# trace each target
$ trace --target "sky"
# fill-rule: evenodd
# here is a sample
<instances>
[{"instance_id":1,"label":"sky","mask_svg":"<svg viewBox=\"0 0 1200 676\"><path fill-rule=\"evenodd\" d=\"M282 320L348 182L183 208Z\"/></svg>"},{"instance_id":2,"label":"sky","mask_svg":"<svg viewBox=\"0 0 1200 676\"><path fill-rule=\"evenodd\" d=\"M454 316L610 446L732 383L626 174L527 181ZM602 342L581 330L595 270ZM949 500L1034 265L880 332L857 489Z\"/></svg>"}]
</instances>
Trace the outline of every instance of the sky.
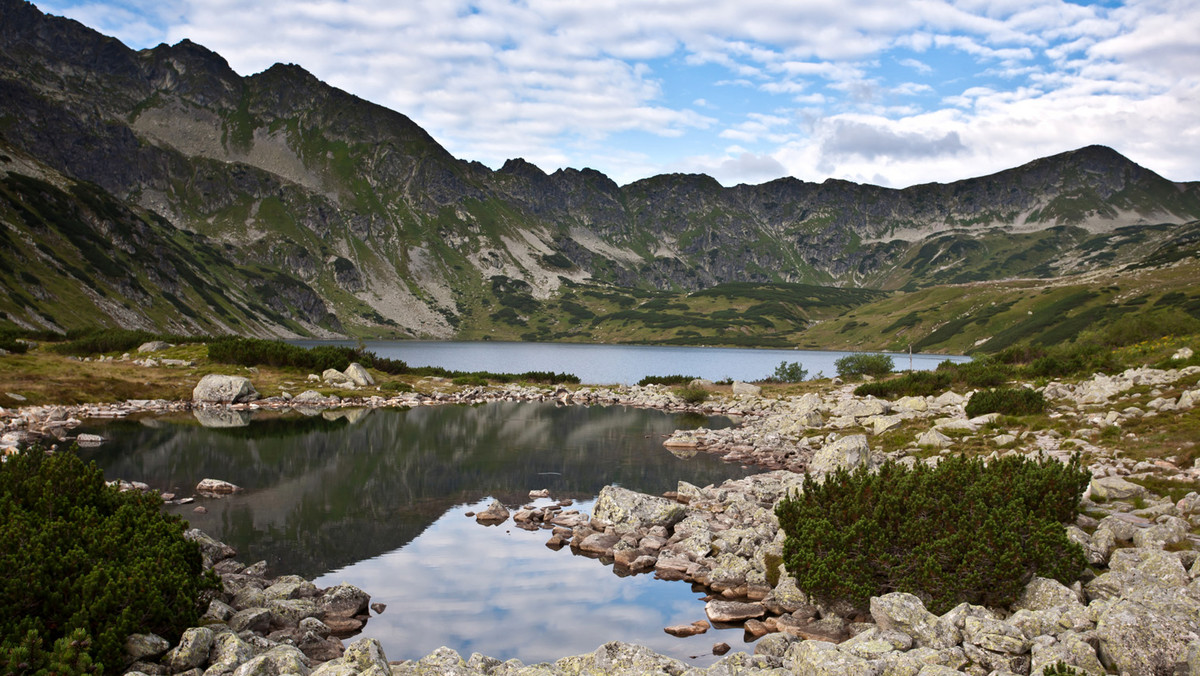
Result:
<instances>
[{"instance_id":1,"label":"sky","mask_svg":"<svg viewBox=\"0 0 1200 676\"><path fill-rule=\"evenodd\" d=\"M1057 0L175 0L35 0L42 12L70 17L139 49L189 39L222 55L239 75L251 75L278 63L296 63L327 83L409 116L457 157L498 168L509 158L524 158L548 172L567 167L597 169L622 184L662 173L706 173L728 186L789 176L816 182L834 178L897 188L981 176L1085 145L1107 145L1173 181L1200 181L1200 0L1109 0L1092 3Z\"/></svg>"}]
</instances>

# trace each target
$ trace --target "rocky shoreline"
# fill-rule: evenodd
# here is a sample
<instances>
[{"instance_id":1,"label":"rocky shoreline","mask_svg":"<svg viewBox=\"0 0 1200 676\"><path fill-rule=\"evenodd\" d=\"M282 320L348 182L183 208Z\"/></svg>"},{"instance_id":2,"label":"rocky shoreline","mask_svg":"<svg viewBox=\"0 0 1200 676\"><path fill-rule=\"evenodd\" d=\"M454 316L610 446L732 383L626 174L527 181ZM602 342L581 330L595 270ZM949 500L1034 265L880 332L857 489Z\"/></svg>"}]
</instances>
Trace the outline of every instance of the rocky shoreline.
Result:
<instances>
[{"instance_id":1,"label":"rocky shoreline","mask_svg":"<svg viewBox=\"0 0 1200 676\"><path fill-rule=\"evenodd\" d=\"M6 441L48 437L65 441L80 418L183 411L245 411L296 408L413 406L494 401L556 401L566 405L621 405L735 415L742 424L730 429L677 432L664 444L675 453L707 452L769 471L717 486L697 487L683 482L667 496L646 496L613 486L603 489L591 516L556 507L496 506L521 526L551 530L548 544L609 561L619 570L693 582L710 590L704 621L664 630L679 635L701 632L708 622L741 625L755 641L753 654L734 652L704 670L626 643L605 644L592 654L565 658L551 664L525 665L442 649L416 661L389 664L379 643L365 638L345 648L316 598L328 593L289 578L270 579L227 558L211 562L226 580L225 597L208 613L208 660L184 669L176 658L139 663L133 670L154 674L197 672L193 676L299 673L506 674L660 673L665 674L1036 674L1060 660L1087 673L1200 673L1200 544L1192 531L1200 525L1200 496L1193 492L1177 502L1155 495L1134 481L1147 478L1194 483L1200 478L1198 467L1178 467L1170 459L1140 460L1094 442L1103 431L1138 419L1189 411L1200 402L1199 367L1176 370L1137 369L1074 383L1052 382L1041 388L1067 432L1005 429L996 415L969 419L962 410L967 396L949 392L938 397L906 397L893 401L855 397L848 385L825 393L773 399L754 394L719 396L701 406L689 405L662 387L577 388L508 387L330 398L294 397L225 404L182 402L130 402L109 406L0 409ZM772 509L777 500L803 483L803 472L821 475L837 468L895 462L933 462L969 439L982 440L994 455L1018 454L1063 459L1080 450L1088 455L1093 479L1077 522L1068 526L1069 536L1082 545L1095 571L1071 587L1036 577L1012 608L984 608L964 604L939 617L927 612L918 597L896 593L872 599L869 614L813 603L779 565L783 538ZM902 428L913 437L908 444L885 453L871 443L876 436ZM257 634L232 618L254 608L268 610ZM294 626L282 624L269 610L305 601ZM237 666L215 647L219 644L249 645ZM364 606L355 609L358 621L365 619Z\"/></svg>"}]
</instances>

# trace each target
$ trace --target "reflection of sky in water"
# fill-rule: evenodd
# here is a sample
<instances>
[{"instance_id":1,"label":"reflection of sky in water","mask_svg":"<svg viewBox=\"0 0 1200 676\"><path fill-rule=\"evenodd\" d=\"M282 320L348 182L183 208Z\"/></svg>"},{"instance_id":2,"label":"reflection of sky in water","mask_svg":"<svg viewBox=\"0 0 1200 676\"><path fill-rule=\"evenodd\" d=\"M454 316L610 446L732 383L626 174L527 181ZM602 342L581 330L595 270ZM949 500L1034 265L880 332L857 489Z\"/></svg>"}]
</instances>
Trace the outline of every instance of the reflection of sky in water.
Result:
<instances>
[{"instance_id":1,"label":"reflection of sky in water","mask_svg":"<svg viewBox=\"0 0 1200 676\"><path fill-rule=\"evenodd\" d=\"M715 631L683 640L664 633L665 626L705 619L704 604L688 583L654 580L653 573L621 578L600 561L571 554L569 547L557 552L545 547L550 530L526 531L516 527L510 519L500 526L484 527L464 513L485 509L491 499L451 509L407 546L332 572L314 581L322 587L346 581L368 591L374 601L388 604L385 612L370 619L361 635L380 639L390 660L417 659L444 645L454 649L466 659L474 651L502 660L517 658L527 665L590 652L607 641L619 640L646 646L662 654L701 664L712 661L711 646L720 640L738 647L744 633L739 629ZM568 507L590 513L591 502Z\"/></svg>"}]
</instances>

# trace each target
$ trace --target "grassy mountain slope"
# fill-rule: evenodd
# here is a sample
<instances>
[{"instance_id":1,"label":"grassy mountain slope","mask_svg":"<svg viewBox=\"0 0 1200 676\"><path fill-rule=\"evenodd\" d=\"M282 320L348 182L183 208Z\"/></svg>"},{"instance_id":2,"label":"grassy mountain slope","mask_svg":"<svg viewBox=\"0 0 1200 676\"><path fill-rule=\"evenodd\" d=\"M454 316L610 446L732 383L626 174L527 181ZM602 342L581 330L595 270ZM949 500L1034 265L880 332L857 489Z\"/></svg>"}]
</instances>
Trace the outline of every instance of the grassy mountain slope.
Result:
<instances>
[{"instance_id":1,"label":"grassy mountain slope","mask_svg":"<svg viewBox=\"0 0 1200 676\"><path fill-rule=\"evenodd\" d=\"M218 55L189 41L135 51L72 20L45 15L23 0L0 0L0 140L6 156L0 217L11 267L2 277L9 292L3 310L12 325L65 329L82 323L284 336L336 333L367 336L473 337L778 345L812 340L813 331L881 295L841 292L854 287L913 292L936 285L1028 278L1043 280L1180 257L1178 245L1195 237L1200 210L1200 184L1173 183L1103 147L1093 145L988 176L896 190L832 180L818 184L789 179L726 189L708 176L672 174L620 186L598 171L566 169L550 173L515 159L496 170L455 158L409 118L328 86L296 65L278 65L244 78Z\"/></svg>"}]
</instances>

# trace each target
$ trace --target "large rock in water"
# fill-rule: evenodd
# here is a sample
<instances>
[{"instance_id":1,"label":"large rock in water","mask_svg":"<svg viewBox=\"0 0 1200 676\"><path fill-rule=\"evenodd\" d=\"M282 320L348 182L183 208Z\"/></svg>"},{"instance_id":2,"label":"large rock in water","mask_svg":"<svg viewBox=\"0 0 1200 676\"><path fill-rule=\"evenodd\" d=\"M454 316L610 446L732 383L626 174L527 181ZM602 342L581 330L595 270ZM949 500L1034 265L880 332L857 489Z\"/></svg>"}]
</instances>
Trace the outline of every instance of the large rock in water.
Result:
<instances>
[{"instance_id":1,"label":"large rock in water","mask_svg":"<svg viewBox=\"0 0 1200 676\"><path fill-rule=\"evenodd\" d=\"M193 391L193 401L200 403L222 403L227 404L254 401L260 397L249 379L241 376L210 374L203 377L195 387Z\"/></svg>"},{"instance_id":2,"label":"large rock in water","mask_svg":"<svg viewBox=\"0 0 1200 676\"><path fill-rule=\"evenodd\" d=\"M602 489L593 510L593 518L609 523L619 530L631 530L656 526L671 527L686 517L686 508L681 504L668 499L639 493L618 486L610 485Z\"/></svg>"}]
</instances>

